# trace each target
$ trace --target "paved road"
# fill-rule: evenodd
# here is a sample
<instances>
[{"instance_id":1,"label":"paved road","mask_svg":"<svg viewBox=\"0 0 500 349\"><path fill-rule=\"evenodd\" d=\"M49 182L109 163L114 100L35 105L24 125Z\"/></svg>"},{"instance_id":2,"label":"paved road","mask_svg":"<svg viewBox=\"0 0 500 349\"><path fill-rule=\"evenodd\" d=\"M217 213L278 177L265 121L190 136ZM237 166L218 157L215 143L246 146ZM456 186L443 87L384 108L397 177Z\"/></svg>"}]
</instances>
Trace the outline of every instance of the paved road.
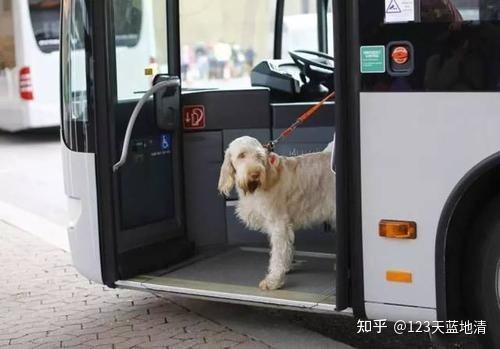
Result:
<instances>
[{"instance_id":1,"label":"paved road","mask_svg":"<svg viewBox=\"0 0 500 349\"><path fill-rule=\"evenodd\" d=\"M91 283L79 275L73 267L68 254L16 228L0 222L0 302L2 311L0 313L0 347L5 346L9 348L115 348L169 348L173 349L190 348L270 348L271 346L262 341L231 329L194 312L170 299L161 298L142 292L123 290L114 290Z\"/></svg>"},{"instance_id":2,"label":"paved road","mask_svg":"<svg viewBox=\"0 0 500 349\"><path fill-rule=\"evenodd\" d=\"M50 130L33 133L10 134L0 133L0 201L7 203L24 210L33 213L61 226L66 226L67 221L66 214L66 202L64 194L62 166L58 130L50 129Z\"/></svg>"}]
</instances>

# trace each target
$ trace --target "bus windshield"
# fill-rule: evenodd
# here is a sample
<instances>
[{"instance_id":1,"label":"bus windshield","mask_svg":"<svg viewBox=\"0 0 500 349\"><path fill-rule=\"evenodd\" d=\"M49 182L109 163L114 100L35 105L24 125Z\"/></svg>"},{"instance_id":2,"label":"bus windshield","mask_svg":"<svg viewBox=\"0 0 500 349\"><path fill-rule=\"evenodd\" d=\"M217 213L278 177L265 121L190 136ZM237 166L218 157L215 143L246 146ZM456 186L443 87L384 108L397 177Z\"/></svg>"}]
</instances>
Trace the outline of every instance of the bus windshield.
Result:
<instances>
[{"instance_id":1,"label":"bus windshield","mask_svg":"<svg viewBox=\"0 0 500 349\"><path fill-rule=\"evenodd\" d=\"M59 24L60 0L29 0L29 4L30 16L35 37L36 40L39 47L42 52L48 53L59 50Z\"/></svg>"}]
</instances>

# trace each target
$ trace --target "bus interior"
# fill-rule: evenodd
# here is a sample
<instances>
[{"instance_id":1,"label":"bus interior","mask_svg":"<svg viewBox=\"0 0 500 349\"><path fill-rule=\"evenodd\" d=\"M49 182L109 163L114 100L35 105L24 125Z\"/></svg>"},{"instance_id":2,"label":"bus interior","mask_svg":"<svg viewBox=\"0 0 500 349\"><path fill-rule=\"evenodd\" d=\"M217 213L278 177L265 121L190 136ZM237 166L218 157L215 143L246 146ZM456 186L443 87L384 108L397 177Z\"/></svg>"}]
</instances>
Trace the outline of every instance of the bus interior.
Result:
<instances>
[{"instance_id":1,"label":"bus interior","mask_svg":"<svg viewBox=\"0 0 500 349\"><path fill-rule=\"evenodd\" d=\"M227 199L217 192L217 184L225 150L231 141L238 137L246 135L257 138L263 144L277 136L294 121L297 116L312 106L315 102L299 102L275 103L271 97L271 90L260 86L237 90L217 90L190 92L182 95L182 106L204 106L207 118L204 130L183 132L183 170L185 217L187 238L176 252L181 263L168 268L140 275L119 283L122 287L138 282L147 289L207 294L218 297L248 301L296 306L330 308L334 305L335 283L335 235L331 227L323 225L296 232L294 264L283 289L274 291L261 291L258 287L259 282L265 275L269 261L269 243L265 234L247 229L238 219L235 212L237 197L235 190ZM174 214L173 202L164 202L165 197L176 195L165 179L176 180L168 175L169 167L161 157L147 159L149 149L142 146L152 141L146 135L133 139L128 163L120 169L121 205L121 226L130 232L145 224L155 222L167 213ZM309 123L296 130L289 138L279 143L274 151L281 155L290 156L323 150L333 138L334 117L334 102L328 102ZM124 253L119 255L122 259L122 275L134 275L142 270L135 270L134 259L153 257L142 249L137 250L133 241L122 239ZM172 258L173 254L166 240L164 247L164 257ZM147 122L146 117L135 126L141 130L140 122ZM153 144L153 151L159 151ZM160 248L161 242L154 247ZM159 261L159 266L166 261Z\"/></svg>"},{"instance_id":2,"label":"bus interior","mask_svg":"<svg viewBox=\"0 0 500 349\"><path fill-rule=\"evenodd\" d=\"M274 18L262 33L272 36L269 56L245 52L252 65L234 88L230 77L224 76L219 79L223 86L205 88L189 80L190 73L183 50L183 19L182 0L180 14L179 75L170 63L169 76L180 75L182 88L160 91L146 103L136 122L130 143L127 163L113 175L113 197L100 205L109 205L114 215L114 235L105 246L110 252L106 261L117 271L108 285L159 292L163 291L210 299L307 309L315 311L333 311L335 306L336 274L336 229L325 224L296 232L294 264L282 289L262 292L257 285L266 273L269 260L269 245L265 234L247 229L234 214L238 196L234 192L226 199L217 192L217 184L225 149L233 139L247 134L265 143L275 138L304 112L334 90L333 36L331 0L292 1L263 1L255 2L254 7L266 6ZM323 150L333 140L335 125L335 101L328 101L313 118L276 146L275 151L284 157ZM293 19L286 17L286 3L295 3L299 10L307 3L312 21L309 30L316 43L312 45L310 38L297 40L308 44L298 48L290 38L284 38L284 23L293 23ZM110 149L113 159L119 158L129 118L137 102L138 98L115 101L109 123L115 140ZM239 0L228 6L240 6L243 11L253 1ZM199 111L207 117L200 121L194 117ZM217 80L217 71L210 68L208 74ZM195 4L208 1L190 1Z\"/></svg>"}]
</instances>

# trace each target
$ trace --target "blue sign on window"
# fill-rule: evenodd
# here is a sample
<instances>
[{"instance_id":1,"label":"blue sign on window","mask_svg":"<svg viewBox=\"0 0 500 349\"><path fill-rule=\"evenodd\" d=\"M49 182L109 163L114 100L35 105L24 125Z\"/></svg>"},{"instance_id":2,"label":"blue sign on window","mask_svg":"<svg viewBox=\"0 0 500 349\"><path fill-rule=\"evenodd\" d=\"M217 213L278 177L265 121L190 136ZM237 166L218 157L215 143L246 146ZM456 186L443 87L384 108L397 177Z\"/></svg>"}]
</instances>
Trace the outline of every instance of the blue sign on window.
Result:
<instances>
[{"instance_id":1,"label":"blue sign on window","mask_svg":"<svg viewBox=\"0 0 500 349\"><path fill-rule=\"evenodd\" d=\"M161 137L160 142L160 146L162 150L170 150L171 146L171 135L169 134L162 134Z\"/></svg>"}]
</instances>

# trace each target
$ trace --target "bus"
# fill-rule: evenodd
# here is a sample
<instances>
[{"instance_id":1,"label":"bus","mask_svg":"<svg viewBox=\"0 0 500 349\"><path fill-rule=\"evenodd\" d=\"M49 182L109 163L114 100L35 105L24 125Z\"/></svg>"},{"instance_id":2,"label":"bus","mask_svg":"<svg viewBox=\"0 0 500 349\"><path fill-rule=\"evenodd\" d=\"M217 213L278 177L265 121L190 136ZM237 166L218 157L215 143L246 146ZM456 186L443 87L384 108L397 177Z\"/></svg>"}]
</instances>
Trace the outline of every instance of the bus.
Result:
<instances>
[{"instance_id":1,"label":"bus","mask_svg":"<svg viewBox=\"0 0 500 349\"><path fill-rule=\"evenodd\" d=\"M56 127L60 125L59 60L60 0L0 0L0 129L11 132L37 128ZM153 37L151 28L148 21L142 21L143 16L149 19L152 15L150 7L143 7L140 1L136 2L133 12L125 0L123 8L117 8L116 15L125 17L123 20L124 26L119 29L117 49L119 59L119 69L126 71L135 65L144 66L144 60L148 63L151 69L161 71L161 64L151 50ZM122 85L119 92L122 97L135 98L135 92L149 88L149 84L130 86ZM76 50L73 54L73 61L83 64L84 52ZM138 72L136 68L130 72Z\"/></svg>"},{"instance_id":2,"label":"bus","mask_svg":"<svg viewBox=\"0 0 500 349\"><path fill-rule=\"evenodd\" d=\"M500 237L500 97L500 2L496 0L441 0L399 1L367 0L305 1L283 0L154 0L154 31L164 34L161 52L166 56L166 70L153 78L157 91L144 102L133 129L127 132L132 113L142 95L126 100L117 93L125 83L141 86L152 77L143 73L133 78L118 69L117 48L120 17L112 15L122 0L65 0L62 9L62 136L66 192L69 199L70 224L68 231L73 263L82 275L95 282L116 287L213 300L336 314L349 314L359 319L383 319L439 326L475 320L487 326L486 334L478 336L485 348L500 348ZM336 227L317 226L296 234L296 266L283 289L262 292L257 286L266 269L268 247L265 237L244 227L234 216L237 196L221 197L217 192L217 181L227 145L238 136L251 135L264 143L277 137L296 117L334 89L337 97L277 146L276 152L285 155L322 150L335 136ZM284 15L310 13L313 7L317 25L312 48L290 47L291 53L283 51ZM224 84L239 62L233 61L235 46L252 52L237 86ZM211 59L214 63L193 89L184 63L203 65ZM80 33L84 32L85 64L71 64ZM114 171L123 148L129 152L125 165ZM216 80L221 80L223 89L207 83ZM190 56L188 47L203 47Z\"/></svg>"},{"instance_id":3,"label":"bus","mask_svg":"<svg viewBox=\"0 0 500 349\"><path fill-rule=\"evenodd\" d=\"M1 0L0 5L0 129L10 131L17 131L29 128L35 128L57 126L60 121L58 84L59 28L59 1L49 0L44 1L30 0L23 1Z\"/></svg>"}]
</instances>

